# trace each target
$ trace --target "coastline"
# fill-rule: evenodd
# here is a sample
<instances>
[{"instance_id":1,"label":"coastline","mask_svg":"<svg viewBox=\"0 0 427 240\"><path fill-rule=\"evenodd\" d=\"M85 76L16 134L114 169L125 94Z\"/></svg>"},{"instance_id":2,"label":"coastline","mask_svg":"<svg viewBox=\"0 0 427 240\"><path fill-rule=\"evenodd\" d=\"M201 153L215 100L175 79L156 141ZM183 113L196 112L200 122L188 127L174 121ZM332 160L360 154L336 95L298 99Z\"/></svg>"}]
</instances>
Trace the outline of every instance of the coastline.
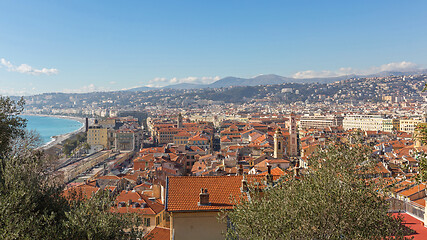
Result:
<instances>
[{"instance_id":1,"label":"coastline","mask_svg":"<svg viewBox=\"0 0 427 240\"><path fill-rule=\"evenodd\" d=\"M33 116L45 117L56 118L74 120L79 122L83 125L80 128L72 132L67 133L60 135L55 136L51 136L51 141L50 141L42 146L41 146L37 149L41 149L46 150L63 142L78 133L86 131L85 130L85 118L79 117L60 115L39 114L29 113L22 113L22 115ZM89 120L89 125L94 120L90 119Z\"/></svg>"},{"instance_id":2,"label":"coastline","mask_svg":"<svg viewBox=\"0 0 427 240\"><path fill-rule=\"evenodd\" d=\"M55 115L45 114L27 113L25 112L20 115L34 116L45 117L57 118L64 119L74 120L79 122L83 124L85 124L85 118L81 117L70 116L64 115ZM93 119L89 118L89 122L90 121Z\"/></svg>"}]
</instances>

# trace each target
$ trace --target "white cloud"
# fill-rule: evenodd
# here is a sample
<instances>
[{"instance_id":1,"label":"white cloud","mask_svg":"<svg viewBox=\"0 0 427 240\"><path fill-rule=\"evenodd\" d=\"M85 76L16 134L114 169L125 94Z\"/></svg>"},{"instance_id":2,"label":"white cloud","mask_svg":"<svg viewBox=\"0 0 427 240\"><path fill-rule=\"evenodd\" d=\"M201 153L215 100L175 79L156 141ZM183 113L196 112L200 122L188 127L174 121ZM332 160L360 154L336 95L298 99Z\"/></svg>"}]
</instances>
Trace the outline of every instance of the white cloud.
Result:
<instances>
[{"instance_id":1,"label":"white cloud","mask_svg":"<svg viewBox=\"0 0 427 240\"><path fill-rule=\"evenodd\" d=\"M58 74L58 69L52 68L48 69L48 68L37 69L32 67L32 66L26 64L22 64L18 66L14 65L9 61L3 58L1 58L0 61L0 65L4 66L7 70L8 71L13 72L26 73L24 74L37 75L45 74L47 75Z\"/></svg>"},{"instance_id":2,"label":"white cloud","mask_svg":"<svg viewBox=\"0 0 427 240\"><path fill-rule=\"evenodd\" d=\"M410 62L402 61L404 62L396 62L382 65L379 68L380 71L411 71L415 70L420 69L420 66L414 63Z\"/></svg>"},{"instance_id":3,"label":"white cloud","mask_svg":"<svg viewBox=\"0 0 427 240\"><path fill-rule=\"evenodd\" d=\"M36 88L26 89L28 88L21 88L18 90L14 88L11 88L3 87L1 88L0 89L0 95L3 96L25 96L34 94Z\"/></svg>"},{"instance_id":4,"label":"white cloud","mask_svg":"<svg viewBox=\"0 0 427 240\"><path fill-rule=\"evenodd\" d=\"M316 78L331 77L335 77L354 74L357 75L366 75L378 73L384 71L413 71L417 70L421 68L420 66L414 63L410 62L403 61L401 62L395 62L386 64L379 66L374 66L367 69L354 69L350 67L345 68L341 68L337 70L328 70L316 71L310 70L297 72L291 77L298 78Z\"/></svg>"},{"instance_id":5,"label":"white cloud","mask_svg":"<svg viewBox=\"0 0 427 240\"><path fill-rule=\"evenodd\" d=\"M169 79L165 78L158 77L153 79L148 82L150 83L144 86L151 87L160 87L172 84L186 83L203 84L208 84L216 81L220 79L220 77L219 76L211 77L197 77L189 76L191 77L180 78L174 77Z\"/></svg>"},{"instance_id":6,"label":"white cloud","mask_svg":"<svg viewBox=\"0 0 427 240\"><path fill-rule=\"evenodd\" d=\"M80 93L97 92L101 92L110 91L110 89L108 88L103 87L99 87L92 83L92 84L87 85L77 89L65 89L61 92L68 93Z\"/></svg>"}]
</instances>

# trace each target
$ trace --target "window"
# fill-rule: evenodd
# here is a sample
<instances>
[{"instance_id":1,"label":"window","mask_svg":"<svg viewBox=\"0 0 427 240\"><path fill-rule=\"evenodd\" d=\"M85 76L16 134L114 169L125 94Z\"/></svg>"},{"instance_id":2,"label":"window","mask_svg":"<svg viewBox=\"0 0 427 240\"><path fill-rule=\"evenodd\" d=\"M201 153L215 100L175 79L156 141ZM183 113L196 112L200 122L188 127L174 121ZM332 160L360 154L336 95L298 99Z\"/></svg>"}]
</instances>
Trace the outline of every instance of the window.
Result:
<instances>
[{"instance_id":1,"label":"window","mask_svg":"<svg viewBox=\"0 0 427 240\"><path fill-rule=\"evenodd\" d=\"M150 227L151 226L150 219L151 218L146 218L145 217L144 222L146 226L146 227Z\"/></svg>"},{"instance_id":2,"label":"window","mask_svg":"<svg viewBox=\"0 0 427 240\"><path fill-rule=\"evenodd\" d=\"M159 225L160 221L159 217L160 218L158 215L156 218L156 225Z\"/></svg>"}]
</instances>

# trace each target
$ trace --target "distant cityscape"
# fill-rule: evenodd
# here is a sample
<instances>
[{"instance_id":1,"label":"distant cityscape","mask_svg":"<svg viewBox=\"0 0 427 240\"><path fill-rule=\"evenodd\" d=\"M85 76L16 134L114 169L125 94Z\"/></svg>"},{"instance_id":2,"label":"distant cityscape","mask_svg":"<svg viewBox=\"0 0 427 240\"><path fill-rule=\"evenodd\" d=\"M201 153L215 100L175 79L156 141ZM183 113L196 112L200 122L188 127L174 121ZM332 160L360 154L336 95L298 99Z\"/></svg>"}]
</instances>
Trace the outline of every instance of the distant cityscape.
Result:
<instances>
[{"instance_id":1,"label":"distant cityscape","mask_svg":"<svg viewBox=\"0 0 427 240\"><path fill-rule=\"evenodd\" d=\"M201 239L208 231L212 240L222 238L223 223L219 223L216 218L219 212L230 207L226 194L238 195L242 192L245 176L263 179L263 184L272 186L284 176L306 174L311 164L310 155L334 142L351 143L357 138L372 149L374 159L377 163L373 172L366 173L366 179L387 179L388 188L392 191L390 212L404 212L424 223L425 203L425 184L415 180L419 172L418 153L426 149L416 134L419 126L427 124L426 106L427 94L423 92L427 74L364 78L352 78L330 83L290 83L254 86L234 86L210 89L160 89L145 91L102 92L82 94L52 93L26 97L26 113L36 114L61 115L87 118L85 134L78 138L74 136L53 146L47 146L47 151L60 157L56 171L67 185L66 193L75 190L82 191L86 198L100 189L109 189L116 198L112 211L120 213L131 212L140 213L144 221L144 231L164 235L171 239ZM216 196L216 204L211 206L209 196ZM194 223L194 228L188 229L188 222Z\"/></svg>"},{"instance_id":2,"label":"distant cityscape","mask_svg":"<svg viewBox=\"0 0 427 240\"><path fill-rule=\"evenodd\" d=\"M129 91L107 92L98 92L81 94L49 93L25 97L26 101L26 111L29 113L66 115L96 117L117 117L120 111L144 111L148 113L159 114L170 111L175 112L186 111L192 114L203 114L207 112L218 115L227 115L231 114L244 116L251 113L285 113L308 114L316 112L325 112L338 114L364 112L364 113L397 115L401 116L422 114L423 110L422 105L427 95L427 93L422 92L427 75L410 75L367 78L355 78L329 83L287 83L275 85L245 86L234 86L211 89L172 89L166 88L139 92Z\"/></svg>"}]
</instances>

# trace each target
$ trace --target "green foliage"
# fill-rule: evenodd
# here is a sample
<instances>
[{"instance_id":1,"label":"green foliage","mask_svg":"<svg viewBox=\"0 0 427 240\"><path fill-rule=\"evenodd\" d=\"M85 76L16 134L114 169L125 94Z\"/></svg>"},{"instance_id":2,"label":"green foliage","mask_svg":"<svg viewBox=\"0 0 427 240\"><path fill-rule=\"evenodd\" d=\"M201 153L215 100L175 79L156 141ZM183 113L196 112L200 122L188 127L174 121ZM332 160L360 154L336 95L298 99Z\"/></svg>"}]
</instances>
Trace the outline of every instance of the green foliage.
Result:
<instances>
[{"instance_id":1,"label":"green foliage","mask_svg":"<svg viewBox=\"0 0 427 240\"><path fill-rule=\"evenodd\" d=\"M241 201L232 212L227 213L229 220L232 224L227 233L227 237L234 239L385 239L391 236L396 236L398 240L408 233L408 228L401 226L401 219L392 217L387 214L388 204L386 200L378 195L376 184L367 182L360 177L359 173L369 170L372 166L369 162L370 150L364 147L351 147L347 145L330 146L324 150L320 151L311 158L311 171L303 177L302 181L290 177L274 187L264 191L263 196L259 196L255 190L250 191L251 199Z\"/></svg>"},{"instance_id":2,"label":"green foliage","mask_svg":"<svg viewBox=\"0 0 427 240\"><path fill-rule=\"evenodd\" d=\"M16 137L24 135L24 129L26 125L26 120L18 116L23 110L25 102L23 98L17 102L15 102L8 97L0 97L0 156L4 155L9 149L10 145L10 141Z\"/></svg>"},{"instance_id":3,"label":"green foliage","mask_svg":"<svg viewBox=\"0 0 427 240\"><path fill-rule=\"evenodd\" d=\"M67 209L66 201L60 196L61 188L54 184L52 177L43 165L40 163L43 155L39 152L34 152L30 150L20 149L20 151L9 155L5 158L5 164L2 170L4 183L0 186L0 239L48 239L58 235L61 228L56 222L64 217L64 213Z\"/></svg>"},{"instance_id":4,"label":"green foliage","mask_svg":"<svg viewBox=\"0 0 427 240\"><path fill-rule=\"evenodd\" d=\"M417 159L419 168L419 173L416 177L417 180L421 182L427 180L427 154L423 152L417 152L415 158ZM427 124L420 123L416 128L414 134L415 141L420 141L420 143L424 145L427 144Z\"/></svg>"},{"instance_id":5,"label":"green foliage","mask_svg":"<svg viewBox=\"0 0 427 240\"><path fill-rule=\"evenodd\" d=\"M427 181L427 154L423 152L418 152L415 157L418 162L419 172L416 177L416 180L419 182L423 182Z\"/></svg>"},{"instance_id":6,"label":"green foliage","mask_svg":"<svg viewBox=\"0 0 427 240\"><path fill-rule=\"evenodd\" d=\"M140 219L134 214L118 214L109 212L112 206L113 198L112 200L108 191L99 191L90 199L83 201L75 201L71 203L72 207L70 211L66 212L66 217L64 221L64 224L66 232L65 236L69 239L121 239L125 237L137 236L139 234L137 226L141 225Z\"/></svg>"},{"instance_id":7,"label":"green foliage","mask_svg":"<svg viewBox=\"0 0 427 240\"><path fill-rule=\"evenodd\" d=\"M0 129L4 130L1 136L0 152L2 152L0 168L0 239L121 239L134 237L138 232L135 227L139 225L135 216L115 214L109 212L113 202L105 192L101 192L93 198L87 201L69 201L63 197L63 186L61 182L56 176L52 162L41 151L34 149L41 143L36 134L24 131L25 121L16 115L22 111L23 101L16 103L7 99L0 98L0 120Z\"/></svg>"}]
</instances>

